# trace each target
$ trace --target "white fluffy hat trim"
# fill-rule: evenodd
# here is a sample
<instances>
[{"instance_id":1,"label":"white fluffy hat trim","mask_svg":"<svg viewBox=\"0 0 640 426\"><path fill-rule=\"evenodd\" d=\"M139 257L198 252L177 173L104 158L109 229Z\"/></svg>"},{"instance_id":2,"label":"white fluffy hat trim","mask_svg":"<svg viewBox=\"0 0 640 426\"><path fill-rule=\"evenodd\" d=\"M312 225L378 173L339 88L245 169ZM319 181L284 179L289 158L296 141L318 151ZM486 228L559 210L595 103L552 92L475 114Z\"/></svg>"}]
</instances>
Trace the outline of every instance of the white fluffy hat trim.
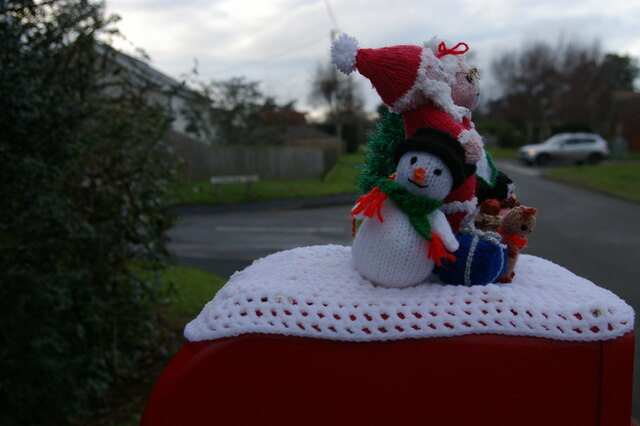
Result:
<instances>
[{"instance_id":1,"label":"white fluffy hat trim","mask_svg":"<svg viewBox=\"0 0 640 426\"><path fill-rule=\"evenodd\" d=\"M332 63L342 72L348 75L356 70L356 59L358 52L358 44L357 39L346 34L342 34L332 43L331 52Z\"/></svg>"},{"instance_id":2,"label":"white fluffy hat trim","mask_svg":"<svg viewBox=\"0 0 640 426\"><path fill-rule=\"evenodd\" d=\"M428 48L422 48L421 61L416 77L416 79L410 90L391 106L394 112L401 113L407 110L413 109L423 104L428 100L432 101L436 106L451 115L454 120L461 122L463 117L470 117L471 113L467 108L456 105L453 101L451 95L451 87L455 82L454 77L447 73L442 65L440 60L436 58L432 50Z\"/></svg>"}]
</instances>

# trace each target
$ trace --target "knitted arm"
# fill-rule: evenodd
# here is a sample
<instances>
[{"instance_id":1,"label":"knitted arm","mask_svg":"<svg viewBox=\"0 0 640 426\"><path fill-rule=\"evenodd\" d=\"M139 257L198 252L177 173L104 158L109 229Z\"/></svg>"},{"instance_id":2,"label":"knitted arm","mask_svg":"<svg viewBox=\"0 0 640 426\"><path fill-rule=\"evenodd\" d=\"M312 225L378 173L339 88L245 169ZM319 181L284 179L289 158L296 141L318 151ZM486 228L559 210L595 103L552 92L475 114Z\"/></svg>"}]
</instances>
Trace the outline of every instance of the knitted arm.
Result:
<instances>
[{"instance_id":1,"label":"knitted arm","mask_svg":"<svg viewBox=\"0 0 640 426\"><path fill-rule=\"evenodd\" d=\"M465 151L465 159L468 164L475 164L482 160L485 156L483 139L475 129L464 129L457 136Z\"/></svg>"},{"instance_id":2,"label":"knitted arm","mask_svg":"<svg viewBox=\"0 0 640 426\"><path fill-rule=\"evenodd\" d=\"M455 236L452 231L450 226L444 214L441 211L437 210L429 215L429 219L432 227L432 231L438 234L444 245L448 251L453 252L459 248L459 244Z\"/></svg>"}]
</instances>

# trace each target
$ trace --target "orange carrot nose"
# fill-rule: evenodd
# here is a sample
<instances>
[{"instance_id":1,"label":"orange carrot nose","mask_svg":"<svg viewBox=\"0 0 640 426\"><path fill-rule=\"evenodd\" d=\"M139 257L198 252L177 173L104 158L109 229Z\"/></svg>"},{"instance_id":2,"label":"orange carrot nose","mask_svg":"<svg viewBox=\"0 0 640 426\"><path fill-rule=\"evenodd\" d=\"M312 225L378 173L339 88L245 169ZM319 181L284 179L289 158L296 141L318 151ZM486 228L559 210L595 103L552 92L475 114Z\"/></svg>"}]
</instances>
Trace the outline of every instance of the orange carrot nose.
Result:
<instances>
[{"instance_id":1,"label":"orange carrot nose","mask_svg":"<svg viewBox=\"0 0 640 426\"><path fill-rule=\"evenodd\" d=\"M413 180L418 183L421 184L424 182L425 178L426 172L424 168L418 167L413 170Z\"/></svg>"}]
</instances>

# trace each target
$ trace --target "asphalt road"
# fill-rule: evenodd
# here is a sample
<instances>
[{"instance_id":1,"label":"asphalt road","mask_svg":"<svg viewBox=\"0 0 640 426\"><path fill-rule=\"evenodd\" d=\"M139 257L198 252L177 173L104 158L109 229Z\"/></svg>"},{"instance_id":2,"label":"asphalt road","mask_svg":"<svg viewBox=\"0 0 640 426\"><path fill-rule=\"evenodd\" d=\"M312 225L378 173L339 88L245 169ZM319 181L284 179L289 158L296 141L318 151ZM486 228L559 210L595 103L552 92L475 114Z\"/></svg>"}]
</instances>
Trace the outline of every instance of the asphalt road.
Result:
<instances>
[{"instance_id":1,"label":"asphalt road","mask_svg":"<svg viewBox=\"0 0 640 426\"><path fill-rule=\"evenodd\" d=\"M640 204L593 192L541 178L538 169L521 166L514 162L500 162L497 166L515 181L517 198L524 204L535 207L539 210L536 228L531 235L525 252L548 259L616 293L640 313ZM268 203L257 206L248 204L234 210L194 209L189 213L181 214L179 222L170 232L170 248L180 265L201 268L226 277L250 264L253 260L277 251L308 245L325 244L351 244L351 223L348 213L352 205L346 204L318 207L318 202L311 208L290 208L278 203L273 210ZM640 345L636 342L633 418L640 419ZM639 321L635 321L636 336L640 336Z\"/></svg>"},{"instance_id":2,"label":"asphalt road","mask_svg":"<svg viewBox=\"0 0 640 426\"><path fill-rule=\"evenodd\" d=\"M245 268L254 260L275 252L303 246L330 244L339 244L348 245L351 241L351 220L349 215L350 205L342 204L335 206L287 209L269 209L267 204L260 209L253 211L249 205L243 210L221 213L193 213L186 215L181 215L178 223L169 233L171 240L169 248L176 258L178 264L191 267L197 267L227 278L234 272Z\"/></svg>"}]
</instances>

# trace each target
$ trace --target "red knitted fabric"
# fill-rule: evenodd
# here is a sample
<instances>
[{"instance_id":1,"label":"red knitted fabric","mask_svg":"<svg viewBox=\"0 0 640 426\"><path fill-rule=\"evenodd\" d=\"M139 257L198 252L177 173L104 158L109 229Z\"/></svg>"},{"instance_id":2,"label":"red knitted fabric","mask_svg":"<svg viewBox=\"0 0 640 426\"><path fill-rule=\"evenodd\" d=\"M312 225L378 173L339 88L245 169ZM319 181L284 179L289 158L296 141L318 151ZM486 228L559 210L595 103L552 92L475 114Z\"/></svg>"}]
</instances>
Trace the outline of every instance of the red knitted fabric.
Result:
<instances>
[{"instance_id":1,"label":"red knitted fabric","mask_svg":"<svg viewBox=\"0 0 640 426\"><path fill-rule=\"evenodd\" d=\"M472 200L475 196L477 181L476 175L473 174L464 181L460 187L450 193L444 200L445 204L455 201L465 201ZM449 223L454 234L459 231L461 224L468 212L458 212L445 215Z\"/></svg>"},{"instance_id":2,"label":"red knitted fabric","mask_svg":"<svg viewBox=\"0 0 640 426\"><path fill-rule=\"evenodd\" d=\"M369 79L385 104L392 106L398 100L411 89L415 82L421 61L422 48L420 46L400 45L401 46L385 47L377 49L359 49L357 56L358 71L364 76Z\"/></svg>"},{"instance_id":3,"label":"red knitted fabric","mask_svg":"<svg viewBox=\"0 0 640 426\"><path fill-rule=\"evenodd\" d=\"M449 132L453 136L457 138L461 131L471 129L471 122L464 117L462 122L458 122L453 119L451 115L431 105L426 105L416 109L402 112L402 116L405 124L405 131L408 138L417 130L422 127L432 127Z\"/></svg>"},{"instance_id":4,"label":"red knitted fabric","mask_svg":"<svg viewBox=\"0 0 640 426\"><path fill-rule=\"evenodd\" d=\"M429 245L428 254L428 258L433 260L437 266L442 266L442 259L446 259L454 263L456 259L455 255L448 253L440 237L435 233L431 233L432 240Z\"/></svg>"}]
</instances>

